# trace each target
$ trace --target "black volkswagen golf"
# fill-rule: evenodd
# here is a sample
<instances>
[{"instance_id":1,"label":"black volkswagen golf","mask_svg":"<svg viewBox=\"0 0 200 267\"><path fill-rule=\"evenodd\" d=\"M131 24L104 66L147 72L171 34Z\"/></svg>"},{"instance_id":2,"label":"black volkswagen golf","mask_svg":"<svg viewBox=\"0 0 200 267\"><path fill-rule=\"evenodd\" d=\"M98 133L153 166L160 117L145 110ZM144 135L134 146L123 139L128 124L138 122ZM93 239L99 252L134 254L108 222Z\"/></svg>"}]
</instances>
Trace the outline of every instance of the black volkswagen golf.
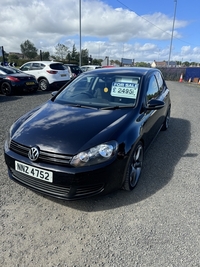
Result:
<instances>
[{"instance_id":1,"label":"black volkswagen golf","mask_svg":"<svg viewBox=\"0 0 200 267\"><path fill-rule=\"evenodd\" d=\"M68 200L103 194L122 188L131 191L136 185L141 173L145 151L161 129L166 130L169 124L171 105L169 90L160 71L156 69L144 68L127 68L105 68L83 73L57 92L53 92L50 100L21 117L11 126L8 138L5 143L5 160L10 178L23 185L38 192L54 197Z\"/></svg>"}]
</instances>

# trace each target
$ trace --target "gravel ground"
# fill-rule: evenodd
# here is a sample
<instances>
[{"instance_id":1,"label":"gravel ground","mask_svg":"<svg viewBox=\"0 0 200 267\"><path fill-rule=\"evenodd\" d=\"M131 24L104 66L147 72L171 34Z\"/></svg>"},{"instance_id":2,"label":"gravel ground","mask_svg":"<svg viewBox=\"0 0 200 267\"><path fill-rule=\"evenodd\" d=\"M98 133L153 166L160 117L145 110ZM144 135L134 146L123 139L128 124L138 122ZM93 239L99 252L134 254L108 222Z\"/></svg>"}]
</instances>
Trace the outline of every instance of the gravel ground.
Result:
<instances>
[{"instance_id":1,"label":"gravel ground","mask_svg":"<svg viewBox=\"0 0 200 267\"><path fill-rule=\"evenodd\" d=\"M21 186L9 179L3 155L3 146L7 131L14 120L27 111L50 98L50 93L38 92L33 95L7 97L0 95L0 111L1 117L0 140L0 160L1 164L0 181L0 252L0 267L54 267L58 266L91 267L95 266L116 267L162 267L200 267L200 185L199 180L200 166L199 162L200 140L199 132L200 110L199 100L200 96L200 86L175 82L167 82L171 91L172 105L171 124L168 131L160 133L148 151L145 156L143 173L138 185L132 193L120 190L106 196L76 201L62 201L45 197Z\"/></svg>"}]
</instances>

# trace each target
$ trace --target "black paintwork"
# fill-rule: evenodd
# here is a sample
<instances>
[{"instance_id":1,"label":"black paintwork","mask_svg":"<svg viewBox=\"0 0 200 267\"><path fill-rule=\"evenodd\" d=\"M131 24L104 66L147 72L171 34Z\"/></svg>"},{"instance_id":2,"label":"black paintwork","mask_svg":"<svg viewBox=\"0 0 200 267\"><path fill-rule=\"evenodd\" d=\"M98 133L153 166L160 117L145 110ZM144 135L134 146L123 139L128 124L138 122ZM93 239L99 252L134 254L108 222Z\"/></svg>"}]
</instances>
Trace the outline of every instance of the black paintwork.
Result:
<instances>
[{"instance_id":1,"label":"black paintwork","mask_svg":"<svg viewBox=\"0 0 200 267\"><path fill-rule=\"evenodd\" d=\"M38 146L41 150L55 153L67 155L72 157L78 153L105 142L115 140L119 145L117 153L115 157L101 164L77 168L70 166L72 165L63 166L40 161L36 162L32 162L28 157L19 154L10 149L8 142L5 145L5 159L8 166L9 174L11 178L28 187L39 192L58 198L69 199L84 197L101 193L106 193L113 189L122 188L124 172L130 150L141 140L145 151L153 140L163 124L168 110L171 105L169 91L165 83L161 95L155 100L154 98L147 106L146 99L146 93L150 77L159 71L155 69L139 68L111 68L109 69L100 69L90 72L95 74L110 73L139 73L142 78L138 99L135 106L129 106L125 108L107 109L82 107L59 103L55 101L56 95L50 100L40 107L26 114L13 125L11 131L11 139L17 143L27 147ZM36 181L26 182L26 177L19 178L14 171L14 161L16 160L37 167L53 171L54 179L53 185L55 188L50 188L50 184L43 182L39 185ZM66 193L61 192L57 188L66 188ZM58 93L68 89L63 88Z\"/></svg>"},{"instance_id":2,"label":"black paintwork","mask_svg":"<svg viewBox=\"0 0 200 267\"><path fill-rule=\"evenodd\" d=\"M26 74L17 69L10 67L8 67L0 66L0 93L2 88L3 83L7 83L11 86L12 94L15 94L23 92L23 91L30 92L36 91L38 88L38 83L33 75ZM17 78L17 80L13 80L8 77L12 77ZM30 85L30 82L34 83ZM4 72L5 74L2 73Z\"/></svg>"}]
</instances>

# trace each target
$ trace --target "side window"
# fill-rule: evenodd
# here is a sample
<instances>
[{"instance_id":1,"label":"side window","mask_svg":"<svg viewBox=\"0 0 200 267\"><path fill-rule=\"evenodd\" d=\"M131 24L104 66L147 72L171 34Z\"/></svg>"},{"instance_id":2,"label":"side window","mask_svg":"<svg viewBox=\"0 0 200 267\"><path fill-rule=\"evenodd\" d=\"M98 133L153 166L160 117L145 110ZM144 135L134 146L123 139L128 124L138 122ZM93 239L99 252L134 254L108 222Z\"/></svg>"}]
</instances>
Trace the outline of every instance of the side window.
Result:
<instances>
[{"instance_id":1,"label":"side window","mask_svg":"<svg viewBox=\"0 0 200 267\"><path fill-rule=\"evenodd\" d=\"M42 63L40 63L40 69L44 69L46 65Z\"/></svg>"},{"instance_id":2,"label":"side window","mask_svg":"<svg viewBox=\"0 0 200 267\"><path fill-rule=\"evenodd\" d=\"M158 86L161 93L164 89L165 87L164 81L160 73L158 72L156 73L156 77L158 84Z\"/></svg>"},{"instance_id":3,"label":"side window","mask_svg":"<svg viewBox=\"0 0 200 267\"><path fill-rule=\"evenodd\" d=\"M146 98L147 102L152 99L155 98L157 98L159 95L159 90L158 86L157 81L154 75L152 76L150 77L152 78L150 78L148 87L147 94Z\"/></svg>"},{"instance_id":4,"label":"side window","mask_svg":"<svg viewBox=\"0 0 200 267\"><path fill-rule=\"evenodd\" d=\"M30 69L35 70L41 69L41 67L39 63L33 63L32 66L33 67Z\"/></svg>"},{"instance_id":5,"label":"side window","mask_svg":"<svg viewBox=\"0 0 200 267\"><path fill-rule=\"evenodd\" d=\"M32 63L28 63L26 64L21 68L19 69L22 71L26 71L30 70L31 64Z\"/></svg>"}]
</instances>

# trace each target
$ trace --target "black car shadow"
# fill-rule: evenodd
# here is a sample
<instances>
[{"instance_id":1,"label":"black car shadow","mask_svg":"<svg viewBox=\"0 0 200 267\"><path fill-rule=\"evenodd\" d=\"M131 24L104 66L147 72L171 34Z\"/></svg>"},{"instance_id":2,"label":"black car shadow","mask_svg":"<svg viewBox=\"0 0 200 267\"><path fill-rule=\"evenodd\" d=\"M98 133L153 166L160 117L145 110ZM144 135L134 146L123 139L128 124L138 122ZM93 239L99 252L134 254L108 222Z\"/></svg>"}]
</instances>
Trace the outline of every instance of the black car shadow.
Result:
<instances>
[{"instance_id":1,"label":"black car shadow","mask_svg":"<svg viewBox=\"0 0 200 267\"><path fill-rule=\"evenodd\" d=\"M30 97L36 95L49 95L49 98L53 97L51 95L52 92L50 91L43 91L39 90L35 92L27 92L17 93L13 95L9 96L7 96L0 94L0 102L2 102L15 101L24 97Z\"/></svg>"},{"instance_id":2,"label":"black car shadow","mask_svg":"<svg viewBox=\"0 0 200 267\"><path fill-rule=\"evenodd\" d=\"M82 210L88 212L94 212L96 211L112 209L136 203L148 198L160 190L169 183L173 176L174 169L179 161L182 157L195 157L198 155L185 153L190 141L190 123L189 121L177 118L171 118L170 127L167 131L160 132L146 153L145 156L142 174L137 186L130 192L119 190L104 196L98 196L80 200L70 201L65 201L53 199L48 197L51 200L71 208Z\"/></svg>"},{"instance_id":3,"label":"black car shadow","mask_svg":"<svg viewBox=\"0 0 200 267\"><path fill-rule=\"evenodd\" d=\"M5 96L0 94L0 102L4 102L15 101L21 98L23 97L18 95L16 96L17 95L11 96Z\"/></svg>"}]
</instances>

